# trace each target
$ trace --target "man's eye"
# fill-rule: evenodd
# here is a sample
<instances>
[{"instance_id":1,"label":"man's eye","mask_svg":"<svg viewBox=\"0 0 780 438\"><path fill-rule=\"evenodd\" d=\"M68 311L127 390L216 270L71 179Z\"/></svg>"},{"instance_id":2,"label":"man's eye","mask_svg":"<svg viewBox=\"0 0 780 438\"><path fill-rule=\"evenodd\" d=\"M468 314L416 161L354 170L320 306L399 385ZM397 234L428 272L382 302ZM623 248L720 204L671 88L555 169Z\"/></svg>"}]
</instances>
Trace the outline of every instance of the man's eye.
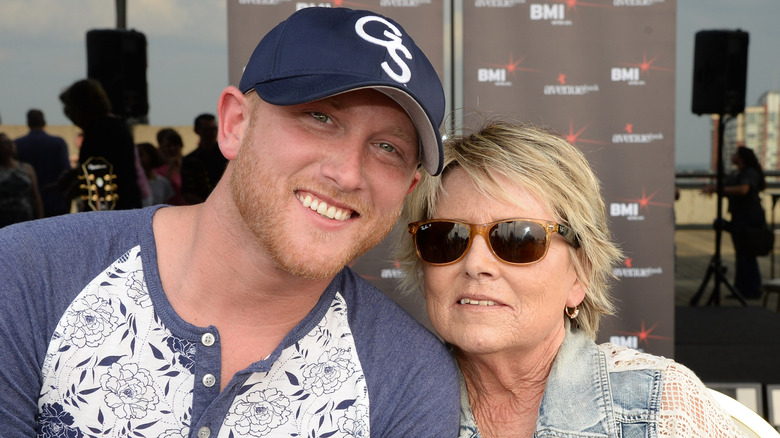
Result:
<instances>
[{"instance_id":1,"label":"man's eye","mask_svg":"<svg viewBox=\"0 0 780 438\"><path fill-rule=\"evenodd\" d=\"M318 121L323 123L327 123L330 119L331 118L327 115L323 113L317 112L312 112L311 114L313 118L314 118Z\"/></svg>"},{"instance_id":2,"label":"man's eye","mask_svg":"<svg viewBox=\"0 0 780 438\"><path fill-rule=\"evenodd\" d=\"M396 150L394 146L388 143L378 143L377 146L381 149L387 152L393 152Z\"/></svg>"}]
</instances>

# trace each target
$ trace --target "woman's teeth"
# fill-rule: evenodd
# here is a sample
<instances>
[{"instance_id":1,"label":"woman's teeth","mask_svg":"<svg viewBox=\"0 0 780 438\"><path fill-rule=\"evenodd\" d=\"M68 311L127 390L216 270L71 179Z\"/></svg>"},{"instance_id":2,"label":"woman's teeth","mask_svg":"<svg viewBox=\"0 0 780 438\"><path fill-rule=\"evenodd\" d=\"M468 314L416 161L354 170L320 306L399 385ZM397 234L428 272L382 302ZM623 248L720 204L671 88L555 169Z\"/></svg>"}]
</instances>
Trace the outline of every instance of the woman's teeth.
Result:
<instances>
[{"instance_id":1,"label":"woman's teeth","mask_svg":"<svg viewBox=\"0 0 780 438\"><path fill-rule=\"evenodd\" d=\"M490 306L494 306L498 304L493 301L485 300L474 300L466 298L464 298L460 300L460 304L469 304L473 305Z\"/></svg>"}]
</instances>

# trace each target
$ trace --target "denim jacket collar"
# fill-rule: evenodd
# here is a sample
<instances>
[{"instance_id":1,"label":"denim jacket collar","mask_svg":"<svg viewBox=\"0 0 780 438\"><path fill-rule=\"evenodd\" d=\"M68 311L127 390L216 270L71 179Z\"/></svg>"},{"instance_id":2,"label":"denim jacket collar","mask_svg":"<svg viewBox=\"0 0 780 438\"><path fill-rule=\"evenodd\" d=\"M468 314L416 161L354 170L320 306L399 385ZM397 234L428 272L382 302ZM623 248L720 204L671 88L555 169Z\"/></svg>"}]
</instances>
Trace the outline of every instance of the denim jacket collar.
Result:
<instances>
[{"instance_id":1,"label":"denim jacket collar","mask_svg":"<svg viewBox=\"0 0 780 438\"><path fill-rule=\"evenodd\" d=\"M569 437L620 436L618 429L619 420L615 418L615 413L606 358L593 341L582 331L572 331L569 322L566 320L566 335L550 371L540 408L534 437ZM461 374L461 438L475 438L480 437L474 416L470 408L464 379Z\"/></svg>"}]
</instances>

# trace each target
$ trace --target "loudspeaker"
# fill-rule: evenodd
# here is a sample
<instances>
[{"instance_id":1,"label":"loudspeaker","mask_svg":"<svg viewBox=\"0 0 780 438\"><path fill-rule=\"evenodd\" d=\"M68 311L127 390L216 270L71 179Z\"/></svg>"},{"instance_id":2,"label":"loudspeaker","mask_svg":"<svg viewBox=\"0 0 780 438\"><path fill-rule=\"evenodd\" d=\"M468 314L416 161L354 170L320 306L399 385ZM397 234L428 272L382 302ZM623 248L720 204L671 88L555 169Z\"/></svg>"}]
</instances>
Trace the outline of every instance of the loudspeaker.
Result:
<instances>
[{"instance_id":1,"label":"loudspeaker","mask_svg":"<svg viewBox=\"0 0 780 438\"><path fill-rule=\"evenodd\" d=\"M704 114L728 114L735 115L743 112L745 107L745 98L747 75L747 63L749 34L740 30L732 31L722 30L698 31L695 36L695 52L694 56L692 112L699 115Z\"/></svg>"},{"instance_id":2,"label":"loudspeaker","mask_svg":"<svg viewBox=\"0 0 780 438\"><path fill-rule=\"evenodd\" d=\"M148 101L148 89L146 77L147 63L147 42L144 34L133 30L110 29L106 30L89 30L86 35L87 47L87 76L100 82L111 101L113 113L124 118L140 118L146 116L149 108Z\"/></svg>"}]
</instances>

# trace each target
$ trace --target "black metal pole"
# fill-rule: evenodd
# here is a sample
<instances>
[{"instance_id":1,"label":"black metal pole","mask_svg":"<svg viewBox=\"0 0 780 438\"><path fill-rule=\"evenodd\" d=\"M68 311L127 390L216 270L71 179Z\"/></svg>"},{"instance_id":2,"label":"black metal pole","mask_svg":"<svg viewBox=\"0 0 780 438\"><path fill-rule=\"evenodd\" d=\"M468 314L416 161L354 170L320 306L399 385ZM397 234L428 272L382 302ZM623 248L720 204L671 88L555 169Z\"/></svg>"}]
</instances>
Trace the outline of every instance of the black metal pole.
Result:
<instances>
[{"instance_id":1,"label":"black metal pole","mask_svg":"<svg viewBox=\"0 0 780 438\"><path fill-rule=\"evenodd\" d=\"M126 20L126 0L116 0L116 25L117 29L125 30L127 29Z\"/></svg>"},{"instance_id":2,"label":"black metal pole","mask_svg":"<svg viewBox=\"0 0 780 438\"><path fill-rule=\"evenodd\" d=\"M717 155L716 160L716 179L717 207L715 226L715 252L711 260L704 278L698 290L689 303L692 306L697 305L710 279L713 278L714 284L712 293L707 303L709 305L720 305L720 286L722 282L729 289L733 296L739 300L743 306L747 306L747 302L738 290L735 289L728 281L725 276L725 267L722 266L721 249L722 233L724 225L722 218L722 210L724 190L723 142L725 126L724 115L720 113L718 123L718 135L716 151Z\"/></svg>"}]
</instances>

